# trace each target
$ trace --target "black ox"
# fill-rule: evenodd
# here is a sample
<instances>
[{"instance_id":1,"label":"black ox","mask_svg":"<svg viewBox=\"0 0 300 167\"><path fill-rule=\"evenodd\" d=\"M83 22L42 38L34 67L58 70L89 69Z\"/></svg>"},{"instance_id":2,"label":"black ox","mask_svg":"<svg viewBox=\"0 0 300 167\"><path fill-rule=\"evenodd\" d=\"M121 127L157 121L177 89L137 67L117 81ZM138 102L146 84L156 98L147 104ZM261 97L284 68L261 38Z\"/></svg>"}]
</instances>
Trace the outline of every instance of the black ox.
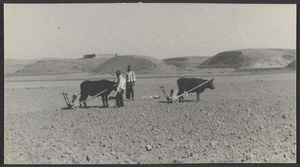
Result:
<instances>
[{"instance_id":1,"label":"black ox","mask_svg":"<svg viewBox=\"0 0 300 167\"><path fill-rule=\"evenodd\" d=\"M79 97L80 107L82 107L81 102L86 100L89 95L92 96L94 96L101 92L104 92L100 94L97 96L101 96L103 104L103 107L108 107L108 96L110 93L114 88L116 83L112 81L104 80L100 80L98 81L84 81L80 84L81 94L80 99ZM87 107L87 106L86 102L83 102L85 107Z\"/></svg>"},{"instance_id":2,"label":"black ox","mask_svg":"<svg viewBox=\"0 0 300 167\"><path fill-rule=\"evenodd\" d=\"M207 88L214 89L213 80L214 79L209 80L205 80L200 78L180 78L177 80L178 88L179 90L177 95L179 96L181 95L186 91L188 91L188 93L196 92L197 96L196 102L200 101L200 93L201 93ZM184 101L184 99L182 95L181 97L179 97L179 102ZM205 84L199 87L198 88L197 86L205 82L206 82ZM194 88L196 89L193 89ZM191 90L192 89L194 90ZM189 91L190 90L192 91Z\"/></svg>"}]
</instances>

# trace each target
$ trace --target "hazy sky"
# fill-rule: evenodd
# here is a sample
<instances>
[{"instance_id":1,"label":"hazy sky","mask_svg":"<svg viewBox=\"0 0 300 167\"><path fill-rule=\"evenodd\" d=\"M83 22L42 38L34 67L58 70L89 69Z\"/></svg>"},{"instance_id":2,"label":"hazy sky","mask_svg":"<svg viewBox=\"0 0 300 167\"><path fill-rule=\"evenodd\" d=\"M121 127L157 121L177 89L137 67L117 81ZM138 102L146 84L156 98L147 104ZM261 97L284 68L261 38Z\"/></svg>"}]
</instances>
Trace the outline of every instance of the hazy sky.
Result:
<instances>
[{"instance_id":1,"label":"hazy sky","mask_svg":"<svg viewBox=\"0 0 300 167\"><path fill-rule=\"evenodd\" d=\"M47 58L53 57L58 58L79 58L86 54L92 53L129 54L145 55L157 58L164 58L184 56L212 56L222 51L249 48L279 48L296 49L296 5L290 4L219 4L4 4L4 30L5 58L19 58L24 59Z\"/></svg>"}]
</instances>

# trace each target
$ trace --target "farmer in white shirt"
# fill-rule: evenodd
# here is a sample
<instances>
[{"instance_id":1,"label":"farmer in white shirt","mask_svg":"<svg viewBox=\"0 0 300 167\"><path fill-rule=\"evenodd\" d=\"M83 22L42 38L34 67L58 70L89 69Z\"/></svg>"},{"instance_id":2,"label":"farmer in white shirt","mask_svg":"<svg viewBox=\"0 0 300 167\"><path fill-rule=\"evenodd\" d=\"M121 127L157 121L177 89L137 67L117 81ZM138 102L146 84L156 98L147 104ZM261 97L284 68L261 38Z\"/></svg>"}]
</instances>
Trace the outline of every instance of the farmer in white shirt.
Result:
<instances>
[{"instance_id":1,"label":"farmer in white shirt","mask_svg":"<svg viewBox=\"0 0 300 167\"><path fill-rule=\"evenodd\" d=\"M131 97L131 99L134 100L134 91L133 87L135 84L136 79L134 71L131 71L131 65L129 65L127 69L126 76L126 98L130 100L130 95Z\"/></svg>"},{"instance_id":2,"label":"farmer in white shirt","mask_svg":"<svg viewBox=\"0 0 300 167\"><path fill-rule=\"evenodd\" d=\"M122 76L120 71L118 69L116 72L117 79L118 78L116 90L117 91L116 100L117 107L122 107L124 106L123 95L123 94L125 90L126 81L124 77Z\"/></svg>"}]
</instances>

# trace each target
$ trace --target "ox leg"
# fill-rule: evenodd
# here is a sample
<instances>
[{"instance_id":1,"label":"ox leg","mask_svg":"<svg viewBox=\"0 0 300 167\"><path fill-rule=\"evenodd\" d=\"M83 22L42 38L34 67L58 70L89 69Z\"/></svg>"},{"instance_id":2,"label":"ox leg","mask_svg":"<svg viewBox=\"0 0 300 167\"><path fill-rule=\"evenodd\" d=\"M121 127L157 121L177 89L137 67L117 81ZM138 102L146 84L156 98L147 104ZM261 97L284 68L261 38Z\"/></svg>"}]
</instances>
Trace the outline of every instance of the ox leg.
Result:
<instances>
[{"instance_id":1,"label":"ox leg","mask_svg":"<svg viewBox=\"0 0 300 167\"><path fill-rule=\"evenodd\" d=\"M177 92L177 96L178 96L184 93L184 91L180 89L178 93ZM182 95L180 98L179 96L179 102L184 102L184 99Z\"/></svg>"},{"instance_id":2,"label":"ox leg","mask_svg":"<svg viewBox=\"0 0 300 167\"><path fill-rule=\"evenodd\" d=\"M105 103L105 99L104 95L101 95L101 98L103 103L103 107L106 107Z\"/></svg>"},{"instance_id":3,"label":"ox leg","mask_svg":"<svg viewBox=\"0 0 300 167\"><path fill-rule=\"evenodd\" d=\"M87 98L87 96L82 96L84 95L80 96L79 100L80 104L81 102L86 100ZM87 105L85 101L84 104L85 108L87 108ZM82 108L82 104L81 103L79 107Z\"/></svg>"},{"instance_id":4,"label":"ox leg","mask_svg":"<svg viewBox=\"0 0 300 167\"><path fill-rule=\"evenodd\" d=\"M108 107L108 95L105 95L104 97L105 99L106 107Z\"/></svg>"},{"instance_id":5,"label":"ox leg","mask_svg":"<svg viewBox=\"0 0 300 167\"><path fill-rule=\"evenodd\" d=\"M196 102L199 102L200 100L200 93L197 93L197 97Z\"/></svg>"},{"instance_id":6,"label":"ox leg","mask_svg":"<svg viewBox=\"0 0 300 167\"><path fill-rule=\"evenodd\" d=\"M109 107L108 102L108 94L106 95L105 96L106 107Z\"/></svg>"},{"instance_id":7,"label":"ox leg","mask_svg":"<svg viewBox=\"0 0 300 167\"><path fill-rule=\"evenodd\" d=\"M184 97L182 95L179 99L179 102L184 102Z\"/></svg>"},{"instance_id":8,"label":"ox leg","mask_svg":"<svg viewBox=\"0 0 300 167\"><path fill-rule=\"evenodd\" d=\"M102 97L103 107L108 107L108 95L103 95L102 94L101 99Z\"/></svg>"},{"instance_id":9,"label":"ox leg","mask_svg":"<svg viewBox=\"0 0 300 167\"><path fill-rule=\"evenodd\" d=\"M84 106L84 108L87 108L87 106L86 102L83 102ZM79 108L83 108L81 103L79 107Z\"/></svg>"}]
</instances>

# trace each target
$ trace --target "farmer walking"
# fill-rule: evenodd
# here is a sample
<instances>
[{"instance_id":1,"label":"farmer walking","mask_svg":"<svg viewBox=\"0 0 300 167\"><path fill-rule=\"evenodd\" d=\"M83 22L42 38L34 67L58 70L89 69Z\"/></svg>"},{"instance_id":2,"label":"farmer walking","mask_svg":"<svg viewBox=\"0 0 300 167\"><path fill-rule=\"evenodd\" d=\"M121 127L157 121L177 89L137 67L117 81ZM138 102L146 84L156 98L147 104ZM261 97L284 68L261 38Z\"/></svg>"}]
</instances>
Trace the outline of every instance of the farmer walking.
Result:
<instances>
[{"instance_id":1,"label":"farmer walking","mask_svg":"<svg viewBox=\"0 0 300 167\"><path fill-rule=\"evenodd\" d=\"M125 88L125 86L126 82L124 77L122 76L120 71L118 69L116 72L116 75L118 79L116 89L117 93L116 97L116 101L117 107L122 107L124 106L123 95Z\"/></svg>"},{"instance_id":2,"label":"farmer walking","mask_svg":"<svg viewBox=\"0 0 300 167\"><path fill-rule=\"evenodd\" d=\"M131 71L131 65L128 65L126 75L126 98L130 100L130 95L131 97L131 99L134 100L134 91L133 87L135 84L136 79L134 71Z\"/></svg>"}]
</instances>

